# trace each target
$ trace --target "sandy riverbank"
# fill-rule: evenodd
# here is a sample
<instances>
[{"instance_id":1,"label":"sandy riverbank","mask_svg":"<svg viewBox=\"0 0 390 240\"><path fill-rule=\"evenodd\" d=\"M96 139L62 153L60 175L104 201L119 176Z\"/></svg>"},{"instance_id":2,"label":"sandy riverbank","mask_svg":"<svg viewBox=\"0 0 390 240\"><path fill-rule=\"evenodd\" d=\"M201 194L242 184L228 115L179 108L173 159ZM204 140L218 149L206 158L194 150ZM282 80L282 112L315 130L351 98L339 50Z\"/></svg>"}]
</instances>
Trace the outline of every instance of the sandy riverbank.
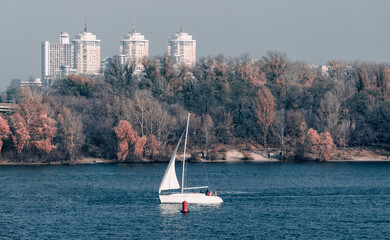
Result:
<instances>
[{"instance_id":1,"label":"sandy riverbank","mask_svg":"<svg viewBox=\"0 0 390 240\"><path fill-rule=\"evenodd\" d=\"M368 148L361 149L355 148L350 148L343 150L336 150L333 157L327 162L390 162L389 153L385 151ZM241 150L231 149L226 152L226 159L214 160L207 160L199 158L194 162L224 162L228 163L243 162L280 162L279 153L276 149L267 151L263 150L259 151L248 151L250 154L250 160L243 160L243 155ZM119 163L118 161L99 158L87 157L83 158L64 163L60 162L37 162L39 161L31 162L18 162L14 160L4 159L0 160L0 166L9 165L30 165L32 166L41 165L82 164L96 164ZM182 156L178 155L176 160L181 162ZM150 160L145 159L141 162L150 163ZM271 155L268 158L268 152ZM187 158L191 157L188 154ZM166 161L170 160L167 157Z\"/></svg>"},{"instance_id":2,"label":"sandy riverbank","mask_svg":"<svg viewBox=\"0 0 390 240\"><path fill-rule=\"evenodd\" d=\"M389 152L384 150L367 147L365 148L346 148L345 150L341 149L336 150L334 155L332 159L328 161L331 162L390 162Z\"/></svg>"},{"instance_id":3,"label":"sandy riverbank","mask_svg":"<svg viewBox=\"0 0 390 240\"><path fill-rule=\"evenodd\" d=\"M378 152L378 150L367 148L365 149L349 148L345 150L337 150L334 155L332 159L327 162L390 162L390 159L387 158L387 152ZM270 156L269 159L267 151L249 151L251 155L251 160L243 160L243 155L240 150L232 149L226 152L226 159L212 160L207 160L199 158L194 162L207 162L211 163L216 162L225 162L229 163L242 162L280 162L279 155L279 151L275 150L269 150ZM83 159L76 161L75 164L83 164L106 163L116 163L111 160L100 159L92 158L83 158ZM183 155L177 155L177 161L181 161ZM187 155L187 159L191 156ZM143 162L151 162L146 160ZM167 157L166 161L170 160Z\"/></svg>"},{"instance_id":4,"label":"sandy riverbank","mask_svg":"<svg viewBox=\"0 0 390 240\"><path fill-rule=\"evenodd\" d=\"M226 159L222 160L223 159L217 160L209 160L199 159L196 161L201 162L250 162L279 162L279 159L275 158L274 154L269 158L267 157L267 153L265 152L258 152L250 151L251 157L251 159L247 160L243 160L243 154L238 150L230 150L226 152Z\"/></svg>"}]
</instances>

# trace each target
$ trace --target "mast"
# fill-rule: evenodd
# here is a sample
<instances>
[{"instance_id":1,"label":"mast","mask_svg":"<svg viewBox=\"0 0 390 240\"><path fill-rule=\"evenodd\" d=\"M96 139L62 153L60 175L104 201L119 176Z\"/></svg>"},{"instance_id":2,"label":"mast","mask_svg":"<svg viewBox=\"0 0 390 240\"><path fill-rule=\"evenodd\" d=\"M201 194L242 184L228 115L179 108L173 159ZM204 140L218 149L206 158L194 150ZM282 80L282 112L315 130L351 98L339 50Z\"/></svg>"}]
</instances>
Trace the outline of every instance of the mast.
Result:
<instances>
[{"instance_id":1,"label":"mast","mask_svg":"<svg viewBox=\"0 0 390 240\"><path fill-rule=\"evenodd\" d=\"M181 192L183 195L184 189L184 184L185 168L185 162L186 148L188 133L189 121L190 117L190 113L188 113L187 124L186 128L186 132L184 146L183 164L182 173L182 177Z\"/></svg>"}]
</instances>

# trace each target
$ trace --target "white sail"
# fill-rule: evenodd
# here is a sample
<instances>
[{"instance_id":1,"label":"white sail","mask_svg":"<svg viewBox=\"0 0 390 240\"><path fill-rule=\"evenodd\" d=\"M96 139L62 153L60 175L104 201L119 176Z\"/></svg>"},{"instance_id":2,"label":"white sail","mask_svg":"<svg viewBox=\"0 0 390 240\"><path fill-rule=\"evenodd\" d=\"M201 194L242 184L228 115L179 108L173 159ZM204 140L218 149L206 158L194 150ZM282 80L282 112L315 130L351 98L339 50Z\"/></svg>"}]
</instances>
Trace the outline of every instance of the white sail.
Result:
<instances>
[{"instance_id":1,"label":"white sail","mask_svg":"<svg viewBox=\"0 0 390 240\"><path fill-rule=\"evenodd\" d=\"M178 149L184 133L183 133L176 147L166 170L159 188L159 194L163 190L180 189L180 186L176 175L175 168L175 162L176 154Z\"/></svg>"}]
</instances>

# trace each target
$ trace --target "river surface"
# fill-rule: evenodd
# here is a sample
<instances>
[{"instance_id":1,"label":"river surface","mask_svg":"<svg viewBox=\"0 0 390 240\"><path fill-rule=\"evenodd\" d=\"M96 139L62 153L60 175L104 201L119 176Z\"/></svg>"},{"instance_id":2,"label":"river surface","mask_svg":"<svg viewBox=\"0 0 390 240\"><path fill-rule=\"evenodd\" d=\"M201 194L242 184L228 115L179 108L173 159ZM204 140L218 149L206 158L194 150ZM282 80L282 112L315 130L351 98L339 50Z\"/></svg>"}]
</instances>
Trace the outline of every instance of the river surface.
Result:
<instances>
[{"instance_id":1,"label":"river surface","mask_svg":"<svg viewBox=\"0 0 390 240\"><path fill-rule=\"evenodd\" d=\"M0 166L0 239L279 239L283 238L314 239L385 239L390 237L390 163L194 163L188 165L188 186L196 186L209 185L212 190L220 189L224 203L216 206L189 205L190 212L185 215L180 213L181 205L159 204L158 188L167 164L107 164L64 166ZM179 180L181 175L179 165L177 165Z\"/></svg>"}]
</instances>

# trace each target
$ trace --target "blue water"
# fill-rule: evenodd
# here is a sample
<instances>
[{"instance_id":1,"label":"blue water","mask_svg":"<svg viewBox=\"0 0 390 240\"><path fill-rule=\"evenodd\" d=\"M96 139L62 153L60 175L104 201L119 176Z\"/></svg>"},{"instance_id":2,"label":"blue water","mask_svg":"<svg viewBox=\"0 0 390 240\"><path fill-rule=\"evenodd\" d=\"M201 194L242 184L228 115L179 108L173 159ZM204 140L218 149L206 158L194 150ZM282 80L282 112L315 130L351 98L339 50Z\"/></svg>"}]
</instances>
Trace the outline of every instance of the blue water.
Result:
<instances>
[{"instance_id":1,"label":"blue water","mask_svg":"<svg viewBox=\"0 0 390 240\"><path fill-rule=\"evenodd\" d=\"M188 166L188 185L208 185L215 189L220 188L224 203L217 206L205 206L189 205L190 214L185 215L181 214L179 205L160 205L157 190L165 169L167 164L105 165L49 166L0 166L0 239L278 239L282 238L315 239L356 239L360 238L383 239L390 237L390 164L372 163L305 163L301 164L285 163L195 163Z\"/></svg>"}]
</instances>

